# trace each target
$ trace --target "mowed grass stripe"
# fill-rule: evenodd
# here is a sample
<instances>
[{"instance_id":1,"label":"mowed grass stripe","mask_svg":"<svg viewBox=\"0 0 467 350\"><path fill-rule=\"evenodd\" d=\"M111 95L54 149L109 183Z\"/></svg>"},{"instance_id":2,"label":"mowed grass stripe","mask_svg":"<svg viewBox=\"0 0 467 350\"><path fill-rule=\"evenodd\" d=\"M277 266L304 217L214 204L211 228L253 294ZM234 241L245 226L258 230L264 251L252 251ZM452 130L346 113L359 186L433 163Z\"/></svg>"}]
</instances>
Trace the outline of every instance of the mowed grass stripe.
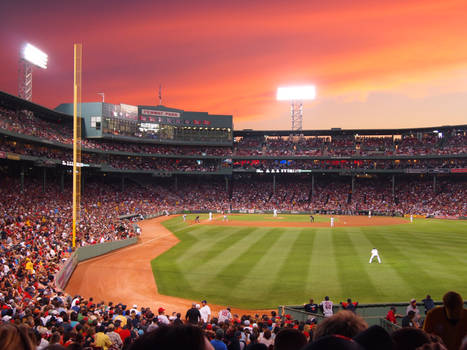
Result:
<instances>
[{"instance_id":1,"label":"mowed grass stripe","mask_svg":"<svg viewBox=\"0 0 467 350\"><path fill-rule=\"evenodd\" d=\"M375 247L379 247L383 246L386 253L382 258L383 263L390 263L405 282L405 284L398 287L402 290L412 287L416 294L414 295L423 295L427 293L427 286L434 285L440 281L429 275L427 271L419 265L417 260L412 258L418 248L419 247L411 247L407 245L403 249L393 244L390 236L392 232L376 231L369 232L365 227L362 230L368 239Z\"/></svg>"},{"instance_id":2,"label":"mowed grass stripe","mask_svg":"<svg viewBox=\"0 0 467 350\"><path fill-rule=\"evenodd\" d=\"M204 263L222 253L225 248L237 242L251 232L251 228L245 229L230 227L221 231L218 227L208 228L204 227L203 233L200 235L199 239L186 250L183 255L180 255L176 260L177 264L181 265L188 261L190 265L199 265Z\"/></svg>"},{"instance_id":3,"label":"mowed grass stripe","mask_svg":"<svg viewBox=\"0 0 467 350\"><path fill-rule=\"evenodd\" d=\"M317 229L312 250L311 268L309 271L307 289L311 290L311 294L316 300L325 297L321 294L330 295L343 295L342 283L339 280L337 265L335 258L334 248L332 241L333 229L328 229Z\"/></svg>"},{"instance_id":4,"label":"mowed grass stripe","mask_svg":"<svg viewBox=\"0 0 467 350\"><path fill-rule=\"evenodd\" d=\"M416 293L410 286L406 286L406 282L392 266L390 262L386 260L386 255L389 255L385 247L381 250L385 251L379 253L382 258L382 265L374 261L369 265L369 259L371 255L371 250L376 246L366 237L361 228L353 227L355 228L348 228L347 231L355 249L355 253L366 272L373 282L374 290L368 290L360 294L365 295L370 294L372 298L367 300L368 301L377 302L383 300L391 300L392 297L400 292L400 286L405 286L405 291L408 293ZM377 247L383 247L379 243ZM359 278L357 274L356 278Z\"/></svg>"},{"instance_id":5,"label":"mowed grass stripe","mask_svg":"<svg viewBox=\"0 0 467 350\"><path fill-rule=\"evenodd\" d=\"M426 240L421 240L415 236L412 232L408 231L403 233L403 240L399 234L393 241L395 243L399 241L400 243L404 242L410 246L418 246L411 255L411 258L420 261L424 261L424 269L435 278L439 279L446 285L455 285L465 280L464 276L465 272L465 265L463 260L459 259L457 254L448 248L441 249L437 243ZM452 265L448 272L445 267L450 264Z\"/></svg>"},{"instance_id":6,"label":"mowed grass stripe","mask_svg":"<svg viewBox=\"0 0 467 350\"><path fill-rule=\"evenodd\" d=\"M270 234L276 237L270 241L258 242L258 245L263 245L267 247L261 256L255 256L255 262L252 261L247 273L243 274L244 277L235 283L235 286L232 290L232 294L239 298L259 302L263 301L271 302L271 293L276 291L271 288L275 281L284 277L279 275L281 268L289 256L292 247L295 241L299 236L299 231L284 232L280 229L275 229ZM257 286L259 281L262 286L262 290L252 294L251 290ZM237 264L241 264L240 260ZM271 306L275 306L272 302Z\"/></svg>"},{"instance_id":7,"label":"mowed grass stripe","mask_svg":"<svg viewBox=\"0 0 467 350\"><path fill-rule=\"evenodd\" d=\"M300 230L298 236L289 251L287 257L281 267L273 284L270 289L268 300L272 301L277 300L276 305L278 305L286 300L289 304L298 304L308 301L301 297L297 297L297 290L302 290L304 294L311 293L307 288L307 278L311 263L311 254L315 235L315 231L306 228Z\"/></svg>"},{"instance_id":8,"label":"mowed grass stripe","mask_svg":"<svg viewBox=\"0 0 467 350\"><path fill-rule=\"evenodd\" d=\"M342 296L342 300L344 300L348 297L356 298L367 290L376 290L375 284L373 282L366 269L368 263L364 264L364 260L355 247L353 242L350 238L348 230L344 228L333 230L332 239L332 245L335 247L334 252L334 256L337 266L337 270L339 281L345 286L348 296Z\"/></svg>"},{"instance_id":9,"label":"mowed grass stripe","mask_svg":"<svg viewBox=\"0 0 467 350\"><path fill-rule=\"evenodd\" d=\"M234 261L240 256L243 255L246 250L264 237L269 230L258 228L253 228L245 228L241 230L243 234L241 238L231 245L223 247L224 248L219 247L221 253L216 255L207 261L204 262L199 265L190 264L186 266L185 278L190 281L194 282L198 285L209 286L209 282L219 274L223 269Z\"/></svg>"},{"instance_id":10,"label":"mowed grass stripe","mask_svg":"<svg viewBox=\"0 0 467 350\"><path fill-rule=\"evenodd\" d=\"M396 236L397 239L406 244L407 242L413 245L425 244L428 248L432 248L433 252L433 258L449 257L456 262L456 264L461 265L467 263L467 255L465 254L467 249L467 235L459 236L459 240L452 237L456 234L450 231L449 233L443 232L426 232L427 228L422 231L414 230L418 227L412 228L404 227L402 234ZM435 227L430 227L431 230L438 229Z\"/></svg>"},{"instance_id":11,"label":"mowed grass stripe","mask_svg":"<svg viewBox=\"0 0 467 350\"><path fill-rule=\"evenodd\" d=\"M254 244L250 245L242 254L225 266L212 278L221 281L223 285L229 285L229 295L240 300L242 298L233 291L238 288L238 284L247 279L253 278L251 272L258 262L263 256L267 255L272 246L279 240L281 233L281 229L264 229L258 240L256 240ZM261 284L264 282L261 276L256 276ZM248 294L251 294L251 284L247 289Z\"/></svg>"},{"instance_id":12,"label":"mowed grass stripe","mask_svg":"<svg viewBox=\"0 0 467 350\"><path fill-rule=\"evenodd\" d=\"M387 226L331 228L241 228L256 231L251 238L237 241L232 247L213 247L230 243L226 236L236 235L228 231L233 228L237 233L241 227L222 227L220 232L207 230L220 228L202 225L175 225L180 230L175 234L183 241L155 260L162 259L154 270L159 289L162 293L195 299L206 298L209 302L247 308L273 307L286 304L301 304L311 297L319 301L327 294L336 302L351 297L362 302L384 302L407 301L413 297L420 298L429 293L438 301L447 290L454 290L466 295L465 270L467 235L466 222L441 220L416 220L413 224ZM173 262L184 255L194 244L199 252L184 261L180 270ZM378 247L383 263L367 264L372 247ZM206 256L210 261L194 276L188 275L195 264L204 263ZM280 249L282 239L292 232L295 238L289 245ZM356 282L361 280L362 292L353 296L356 285L349 276L354 276ZM271 280L259 267L265 264L272 266ZM237 298L232 290L240 284L245 295ZM275 233L264 233L273 229L279 230L278 239L274 240ZM245 261L245 265L235 269L238 260ZM222 273L214 277L215 270ZM259 235L263 237L254 244ZM262 249L259 255L255 249ZM228 266L229 273L223 271Z\"/></svg>"}]
</instances>

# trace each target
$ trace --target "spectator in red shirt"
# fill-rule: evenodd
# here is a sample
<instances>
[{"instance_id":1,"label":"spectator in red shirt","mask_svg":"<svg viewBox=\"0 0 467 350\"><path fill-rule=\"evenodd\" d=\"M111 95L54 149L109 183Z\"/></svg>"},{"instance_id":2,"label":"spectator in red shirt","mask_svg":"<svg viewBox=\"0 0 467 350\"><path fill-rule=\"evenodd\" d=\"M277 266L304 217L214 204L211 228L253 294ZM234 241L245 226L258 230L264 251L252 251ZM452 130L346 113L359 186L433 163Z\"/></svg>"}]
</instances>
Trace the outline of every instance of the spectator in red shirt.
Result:
<instances>
[{"instance_id":1,"label":"spectator in red shirt","mask_svg":"<svg viewBox=\"0 0 467 350\"><path fill-rule=\"evenodd\" d=\"M394 324L397 324L397 320L395 319L403 317L399 314L396 314L396 309L395 307L391 307L386 316L386 320Z\"/></svg>"}]
</instances>

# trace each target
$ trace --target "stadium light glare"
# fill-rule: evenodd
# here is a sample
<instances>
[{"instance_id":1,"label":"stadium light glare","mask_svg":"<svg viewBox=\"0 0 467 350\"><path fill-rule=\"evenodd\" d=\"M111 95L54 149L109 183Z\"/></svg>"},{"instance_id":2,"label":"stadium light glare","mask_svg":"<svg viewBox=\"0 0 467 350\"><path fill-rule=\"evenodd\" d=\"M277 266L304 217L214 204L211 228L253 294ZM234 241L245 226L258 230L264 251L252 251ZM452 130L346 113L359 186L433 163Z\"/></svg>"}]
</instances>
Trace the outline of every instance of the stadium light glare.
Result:
<instances>
[{"instance_id":1,"label":"stadium light glare","mask_svg":"<svg viewBox=\"0 0 467 350\"><path fill-rule=\"evenodd\" d=\"M22 58L34 65L41 68L46 69L47 69L48 55L39 49L32 45L28 43L27 43L23 50L22 54Z\"/></svg>"},{"instance_id":2,"label":"stadium light glare","mask_svg":"<svg viewBox=\"0 0 467 350\"><path fill-rule=\"evenodd\" d=\"M302 86L292 86L278 87L277 92L276 99L279 101L295 101L312 100L316 98L316 87L313 85L304 85Z\"/></svg>"}]
</instances>

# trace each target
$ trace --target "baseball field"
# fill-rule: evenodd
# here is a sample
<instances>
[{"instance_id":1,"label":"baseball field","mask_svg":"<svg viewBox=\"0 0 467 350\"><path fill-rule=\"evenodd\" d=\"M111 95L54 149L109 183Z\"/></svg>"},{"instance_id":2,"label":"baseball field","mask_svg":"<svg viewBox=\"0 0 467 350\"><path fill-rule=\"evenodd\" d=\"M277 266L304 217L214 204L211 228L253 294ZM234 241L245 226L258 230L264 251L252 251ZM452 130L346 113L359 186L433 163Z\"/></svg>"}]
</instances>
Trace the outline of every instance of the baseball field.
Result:
<instances>
[{"instance_id":1,"label":"baseball field","mask_svg":"<svg viewBox=\"0 0 467 350\"><path fill-rule=\"evenodd\" d=\"M414 219L413 223L404 218L358 217L335 216L335 227L331 228L329 216L315 216L315 222L310 224L310 217L303 215L228 215L228 221L223 221L222 215L216 214L210 222L207 214L200 215L200 223L194 223L195 215L190 213L184 221L182 216L177 216L162 223L181 241L153 260L151 264L159 293L194 300L208 299L212 303L247 308L274 308L279 305L302 304L312 297L318 302L327 294L336 302L345 300L349 297L360 302L407 302L412 298L422 298L428 293L438 301L447 290L455 290L463 295L467 294L467 222L432 219ZM369 263L370 252L375 246L378 250L383 263Z\"/></svg>"}]
</instances>

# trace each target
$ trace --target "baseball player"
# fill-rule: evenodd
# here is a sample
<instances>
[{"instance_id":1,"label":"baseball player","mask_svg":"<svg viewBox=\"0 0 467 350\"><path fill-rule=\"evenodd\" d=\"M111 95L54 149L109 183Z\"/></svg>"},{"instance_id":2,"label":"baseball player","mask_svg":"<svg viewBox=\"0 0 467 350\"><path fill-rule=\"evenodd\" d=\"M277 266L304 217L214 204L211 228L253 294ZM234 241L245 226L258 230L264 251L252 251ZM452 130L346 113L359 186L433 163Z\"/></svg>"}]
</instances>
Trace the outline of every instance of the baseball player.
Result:
<instances>
[{"instance_id":1,"label":"baseball player","mask_svg":"<svg viewBox=\"0 0 467 350\"><path fill-rule=\"evenodd\" d=\"M185 214L183 214L183 221L186 222L187 215Z\"/></svg>"},{"instance_id":2,"label":"baseball player","mask_svg":"<svg viewBox=\"0 0 467 350\"><path fill-rule=\"evenodd\" d=\"M277 217L277 209L274 209L273 212L273 216L276 217Z\"/></svg>"},{"instance_id":3,"label":"baseball player","mask_svg":"<svg viewBox=\"0 0 467 350\"><path fill-rule=\"evenodd\" d=\"M378 251L376 248L373 248L371 251L371 256L369 262L370 263L372 263L373 258L377 257L378 263L381 263L381 260L379 256Z\"/></svg>"},{"instance_id":4,"label":"baseball player","mask_svg":"<svg viewBox=\"0 0 467 350\"><path fill-rule=\"evenodd\" d=\"M411 213L410 218L410 222L413 223L413 216Z\"/></svg>"},{"instance_id":5,"label":"baseball player","mask_svg":"<svg viewBox=\"0 0 467 350\"><path fill-rule=\"evenodd\" d=\"M330 222L330 226L333 227L334 227L334 219L331 215Z\"/></svg>"},{"instance_id":6,"label":"baseball player","mask_svg":"<svg viewBox=\"0 0 467 350\"><path fill-rule=\"evenodd\" d=\"M371 210L369 210L368 215L369 218L371 218Z\"/></svg>"},{"instance_id":7,"label":"baseball player","mask_svg":"<svg viewBox=\"0 0 467 350\"><path fill-rule=\"evenodd\" d=\"M209 221L212 221L212 212L209 212Z\"/></svg>"}]
</instances>

